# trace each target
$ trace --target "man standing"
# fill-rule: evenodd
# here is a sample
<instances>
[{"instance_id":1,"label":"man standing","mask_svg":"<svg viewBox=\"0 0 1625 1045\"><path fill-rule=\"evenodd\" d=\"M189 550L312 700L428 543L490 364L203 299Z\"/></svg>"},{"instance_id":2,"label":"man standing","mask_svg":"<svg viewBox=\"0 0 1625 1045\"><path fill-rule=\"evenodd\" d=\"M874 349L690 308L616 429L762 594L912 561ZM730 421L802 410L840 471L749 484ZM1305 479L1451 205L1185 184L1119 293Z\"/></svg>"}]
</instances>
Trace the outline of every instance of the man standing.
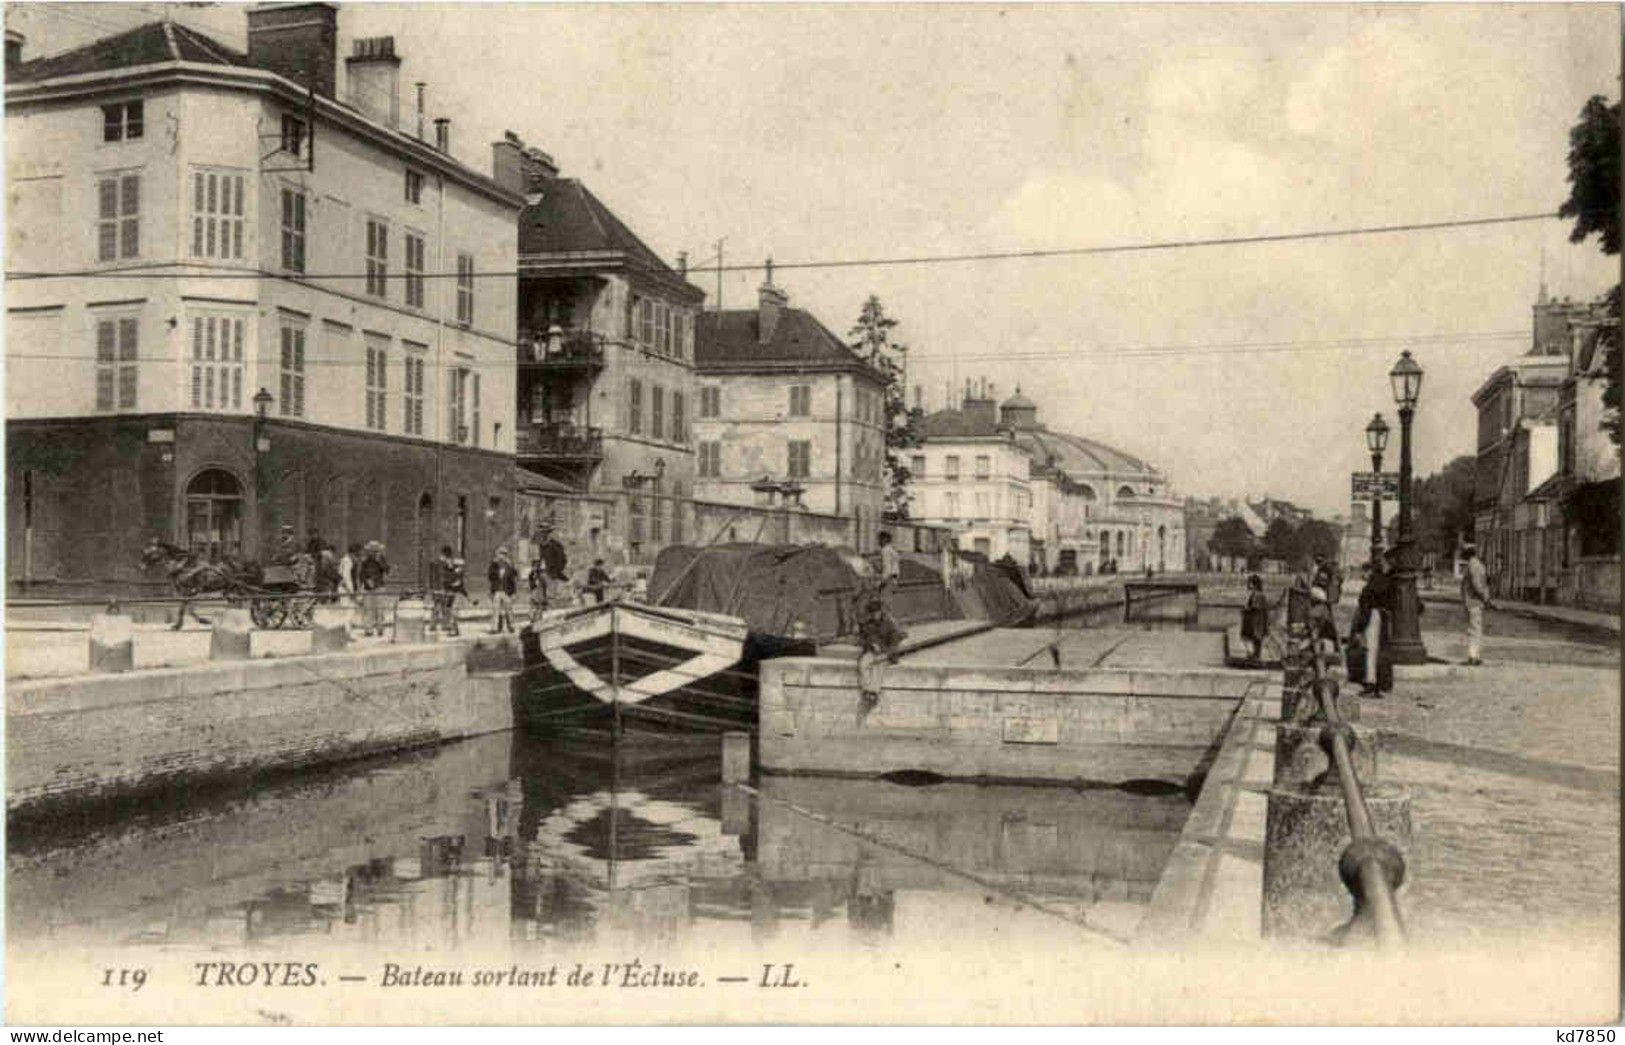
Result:
<instances>
[{"instance_id":1,"label":"man standing","mask_svg":"<svg viewBox=\"0 0 1625 1045\"><path fill-rule=\"evenodd\" d=\"M454 611L454 598L459 581L451 547L443 544L439 558L430 563L428 580L432 599L433 613L431 626L451 636L458 634Z\"/></svg>"},{"instance_id":2,"label":"man standing","mask_svg":"<svg viewBox=\"0 0 1625 1045\"><path fill-rule=\"evenodd\" d=\"M562 582L568 580L568 570L567 556L563 546L559 541L551 524L543 523L540 528L540 536L539 555L546 569L548 575L552 580Z\"/></svg>"},{"instance_id":3,"label":"man standing","mask_svg":"<svg viewBox=\"0 0 1625 1045\"><path fill-rule=\"evenodd\" d=\"M1350 642L1363 633L1366 651L1364 694L1381 698L1389 694L1393 685L1393 667L1389 650L1393 613L1395 586L1391 571L1393 554L1391 548L1372 564L1371 573L1358 599L1356 616L1350 631Z\"/></svg>"},{"instance_id":4,"label":"man standing","mask_svg":"<svg viewBox=\"0 0 1625 1045\"><path fill-rule=\"evenodd\" d=\"M533 559L527 578L530 592L530 602L531 608L530 621L533 626L539 623L548 606L550 580L541 559Z\"/></svg>"},{"instance_id":5,"label":"man standing","mask_svg":"<svg viewBox=\"0 0 1625 1045\"><path fill-rule=\"evenodd\" d=\"M604 566L604 560L600 558L595 560L586 577L585 590L600 604L605 601L605 593L611 582L611 578Z\"/></svg>"},{"instance_id":6,"label":"man standing","mask_svg":"<svg viewBox=\"0 0 1625 1045\"><path fill-rule=\"evenodd\" d=\"M878 536L881 585L888 589L895 588L900 578L900 556L893 544L892 534L883 530Z\"/></svg>"},{"instance_id":7,"label":"man standing","mask_svg":"<svg viewBox=\"0 0 1625 1045\"><path fill-rule=\"evenodd\" d=\"M1482 666L1481 649L1483 634L1483 613L1485 608L1495 608L1490 596L1486 571L1481 561L1477 558L1475 545L1468 543L1462 549L1463 563L1460 592L1466 614L1467 665Z\"/></svg>"},{"instance_id":8,"label":"man standing","mask_svg":"<svg viewBox=\"0 0 1625 1045\"><path fill-rule=\"evenodd\" d=\"M513 632L512 601L516 592L517 572L510 559L508 550L505 546L499 548L488 570L488 576L493 604L493 622L492 633Z\"/></svg>"},{"instance_id":9,"label":"man standing","mask_svg":"<svg viewBox=\"0 0 1625 1045\"><path fill-rule=\"evenodd\" d=\"M388 568L383 545L376 541L369 541L364 547L362 559L357 568L358 583L363 593L363 631L367 636L384 634L384 616L382 588Z\"/></svg>"}]
</instances>

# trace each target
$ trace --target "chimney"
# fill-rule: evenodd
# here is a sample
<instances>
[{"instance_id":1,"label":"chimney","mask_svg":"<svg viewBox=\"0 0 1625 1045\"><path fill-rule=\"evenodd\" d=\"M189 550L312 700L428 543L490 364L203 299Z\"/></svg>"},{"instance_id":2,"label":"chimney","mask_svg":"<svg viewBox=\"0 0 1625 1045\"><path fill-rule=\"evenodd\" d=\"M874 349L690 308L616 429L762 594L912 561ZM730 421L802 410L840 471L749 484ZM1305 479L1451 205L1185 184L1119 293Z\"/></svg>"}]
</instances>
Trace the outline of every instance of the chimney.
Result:
<instances>
[{"instance_id":1,"label":"chimney","mask_svg":"<svg viewBox=\"0 0 1625 1045\"><path fill-rule=\"evenodd\" d=\"M450 141L451 119L447 117L439 117L434 120L435 127L436 147L438 151L449 154Z\"/></svg>"},{"instance_id":2,"label":"chimney","mask_svg":"<svg viewBox=\"0 0 1625 1045\"><path fill-rule=\"evenodd\" d=\"M415 135L420 142L424 139L425 125L425 96L426 82L419 81L414 84L416 96L416 130Z\"/></svg>"},{"instance_id":3,"label":"chimney","mask_svg":"<svg viewBox=\"0 0 1625 1045\"><path fill-rule=\"evenodd\" d=\"M399 76L401 60L395 53L393 36L354 39L352 55L346 59L349 103L375 121L391 129L398 129L400 119Z\"/></svg>"},{"instance_id":4,"label":"chimney","mask_svg":"<svg viewBox=\"0 0 1625 1045\"><path fill-rule=\"evenodd\" d=\"M997 405L995 400L987 396L987 380L983 378L974 386L967 380L967 393L961 411L979 428L985 428L991 432L998 425Z\"/></svg>"},{"instance_id":5,"label":"chimney","mask_svg":"<svg viewBox=\"0 0 1625 1045\"><path fill-rule=\"evenodd\" d=\"M327 98L335 98L336 66L336 4L319 3L265 4L248 10L247 55L251 64L280 75L303 88L307 87Z\"/></svg>"},{"instance_id":6,"label":"chimney","mask_svg":"<svg viewBox=\"0 0 1625 1045\"><path fill-rule=\"evenodd\" d=\"M783 311L788 307L788 296L772 283L772 262L769 258L766 267L766 280L759 289L758 322L758 341L762 346L770 343Z\"/></svg>"},{"instance_id":7,"label":"chimney","mask_svg":"<svg viewBox=\"0 0 1625 1045\"><path fill-rule=\"evenodd\" d=\"M680 277L686 280L688 267L688 255L686 251L680 251L677 257L678 273Z\"/></svg>"},{"instance_id":8,"label":"chimney","mask_svg":"<svg viewBox=\"0 0 1625 1045\"><path fill-rule=\"evenodd\" d=\"M525 192L523 142L513 131L506 131L503 139L492 143L492 178L505 189L521 194Z\"/></svg>"},{"instance_id":9,"label":"chimney","mask_svg":"<svg viewBox=\"0 0 1625 1045\"><path fill-rule=\"evenodd\" d=\"M5 68L8 73L23 62L23 49L26 37L19 31L8 28L5 33Z\"/></svg>"}]
</instances>

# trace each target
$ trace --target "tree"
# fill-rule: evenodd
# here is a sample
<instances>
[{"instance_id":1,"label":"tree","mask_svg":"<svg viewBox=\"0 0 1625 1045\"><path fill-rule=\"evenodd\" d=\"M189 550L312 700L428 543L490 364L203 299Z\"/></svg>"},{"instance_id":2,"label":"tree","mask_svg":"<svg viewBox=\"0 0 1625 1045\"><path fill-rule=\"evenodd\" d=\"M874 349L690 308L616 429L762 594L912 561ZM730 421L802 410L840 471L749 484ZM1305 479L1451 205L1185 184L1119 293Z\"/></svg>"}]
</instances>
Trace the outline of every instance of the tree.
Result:
<instances>
[{"instance_id":1,"label":"tree","mask_svg":"<svg viewBox=\"0 0 1625 1045\"><path fill-rule=\"evenodd\" d=\"M892 520L907 520L910 497L908 486L912 475L903 452L924 445L924 412L907 408L903 361L908 350L906 346L891 339L891 331L899 322L887 316L879 298L871 294L863 305L856 323L849 333L850 347L881 375L884 382L883 403L883 423L885 427L885 463L887 478L885 517Z\"/></svg>"},{"instance_id":2,"label":"tree","mask_svg":"<svg viewBox=\"0 0 1625 1045\"><path fill-rule=\"evenodd\" d=\"M1266 558L1287 562L1294 561L1296 553L1296 543L1294 527L1283 518L1277 517L1270 522L1262 541L1263 551Z\"/></svg>"},{"instance_id":3,"label":"tree","mask_svg":"<svg viewBox=\"0 0 1625 1045\"><path fill-rule=\"evenodd\" d=\"M1239 518L1233 516L1221 520L1216 526L1208 541L1208 549L1214 556L1251 561L1256 554L1257 541L1247 525Z\"/></svg>"},{"instance_id":4,"label":"tree","mask_svg":"<svg viewBox=\"0 0 1625 1045\"><path fill-rule=\"evenodd\" d=\"M1339 558L1341 547L1341 535L1338 529L1329 523L1316 519L1308 519L1298 526L1293 535L1292 546L1293 560L1297 561L1320 554L1333 562Z\"/></svg>"},{"instance_id":5,"label":"tree","mask_svg":"<svg viewBox=\"0 0 1625 1045\"><path fill-rule=\"evenodd\" d=\"M1464 455L1451 460L1439 472L1416 481L1413 486L1413 526L1418 550L1441 557L1453 557L1459 538L1472 533L1474 522L1474 503L1477 463L1473 456ZM1390 544L1397 538L1397 506L1385 502L1385 510L1390 512L1387 525Z\"/></svg>"},{"instance_id":6,"label":"tree","mask_svg":"<svg viewBox=\"0 0 1625 1045\"><path fill-rule=\"evenodd\" d=\"M1568 159L1570 194L1559 210L1559 216L1575 218L1569 239L1578 244L1597 234L1603 254L1613 256L1620 252L1620 103L1609 104L1603 96L1594 96L1585 103L1577 123L1571 130ZM1617 283L1605 298L1605 319L1608 323L1599 334L1598 349L1605 363L1604 416L1603 427L1616 447L1620 441L1620 364L1619 345L1620 289Z\"/></svg>"}]
</instances>

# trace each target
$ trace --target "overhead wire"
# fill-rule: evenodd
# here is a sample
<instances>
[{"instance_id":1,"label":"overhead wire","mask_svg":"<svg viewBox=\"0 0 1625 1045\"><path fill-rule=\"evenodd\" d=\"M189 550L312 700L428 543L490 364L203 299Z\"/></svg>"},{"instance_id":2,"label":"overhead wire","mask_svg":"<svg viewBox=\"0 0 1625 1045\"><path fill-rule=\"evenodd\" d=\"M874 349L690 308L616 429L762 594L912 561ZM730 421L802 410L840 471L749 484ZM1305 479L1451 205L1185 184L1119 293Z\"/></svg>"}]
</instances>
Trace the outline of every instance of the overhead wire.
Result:
<instances>
[{"instance_id":1,"label":"overhead wire","mask_svg":"<svg viewBox=\"0 0 1625 1045\"><path fill-rule=\"evenodd\" d=\"M1357 226L1268 234L1156 241L1108 245L953 254L773 262L774 270L799 270L1041 259L1278 243L1473 228L1564 219L1554 211L1398 224ZM196 262L178 261L163 264L208 269L206 277L190 272L155 271L144 267L62 270L7 270L7 279L24 280L67 278L106 279L161 278L260 279L277 278L311 281L334 279L366 280L367 272L292 273L240 267L219 268ZM419 273L391 272L382 277L388 280L409 278L440 279L469 275L453 271L426 271ZM763 266L756 264L687 268L687 274L755 271ZM529 274L523 267L513 270L475 271L474 278L516 278Z\"/></svg>"}]
</instances>

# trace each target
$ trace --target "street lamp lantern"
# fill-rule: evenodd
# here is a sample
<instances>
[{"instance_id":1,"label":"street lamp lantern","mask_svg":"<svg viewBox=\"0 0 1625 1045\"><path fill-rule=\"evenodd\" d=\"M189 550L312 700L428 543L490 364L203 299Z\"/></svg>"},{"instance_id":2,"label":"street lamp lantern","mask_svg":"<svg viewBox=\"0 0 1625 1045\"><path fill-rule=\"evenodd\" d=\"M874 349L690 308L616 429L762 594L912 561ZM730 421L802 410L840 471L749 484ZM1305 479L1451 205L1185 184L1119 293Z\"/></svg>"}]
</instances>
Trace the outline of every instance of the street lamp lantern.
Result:
<instances>
[{"instance_id":1,"label":"street lamp lantern","mask_svg":"<svg viewBox=\"0 0 1625 1045\"><path fill-rule=\"evenodd\" d=\"M1375 455L1381 455L1385 450L1387 444L1390 429L1380 413L1376 413L1365 429L1368 450Z\"/></svg>"},{"instance_id":2,"label":"street lamp lantern","mask_svg":"<svg viewBox=\"0 0 1625 1045\"><path fill-rule=\"evenodd\" d=\"M267 418L269 409L273 401L271 393L263 387L253 396L252 400L256 415L261 422Z\"/></svg>"},{"instance_id":3,"label":"street lamp lantern","mask_svg":"<svg viewBox=\"0 0 1625 1045\"><path fill-rule=\"evenodd\" d=\"M1414 409L1418 399L1423 377L1423 372L1408 350L1403 352L1401 358L1390 372L1390 379L1395 402L1403 409Z\"/></svg>"}]
</instances>

